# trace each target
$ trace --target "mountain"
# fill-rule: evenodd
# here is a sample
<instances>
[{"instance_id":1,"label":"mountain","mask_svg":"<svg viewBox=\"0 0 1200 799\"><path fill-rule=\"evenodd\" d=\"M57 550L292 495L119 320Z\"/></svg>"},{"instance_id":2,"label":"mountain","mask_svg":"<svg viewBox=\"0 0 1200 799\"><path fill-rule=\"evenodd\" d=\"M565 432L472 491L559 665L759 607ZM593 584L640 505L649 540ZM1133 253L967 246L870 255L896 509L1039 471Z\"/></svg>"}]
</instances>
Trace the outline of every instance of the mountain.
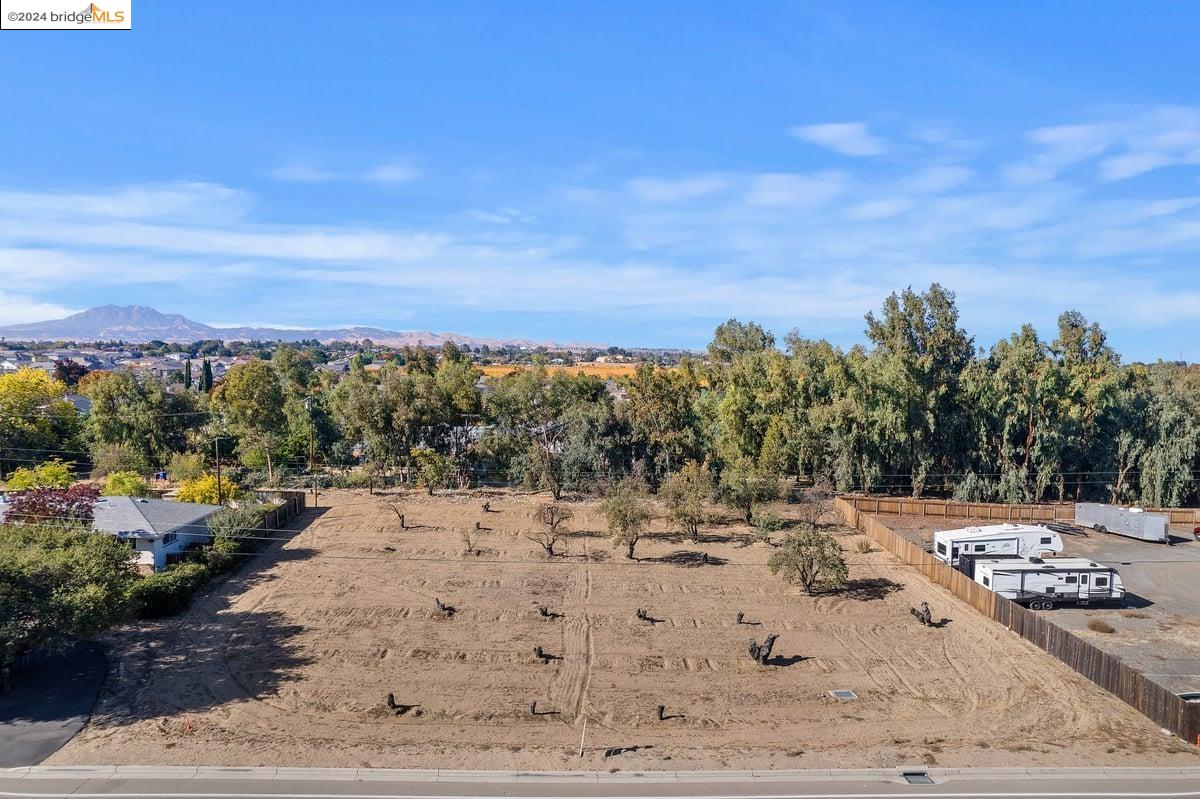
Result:
<instances>
[{"instance_id":1,"label":"mountain","mask_svg":"<svg viewBox=\"0 0 1200 799\"><path fill-rule=\"evenodd\" d=\"M0 326L0 339L23 341L94 341L117 340L133 343L142 343L154 340L178 343L188 343L204 339L282 341L287 342L314 339L324 342L369 340L391 346L416 345L438 346L447 341L475 346L501 347L506 346L576 349L599 348L600 345L575 342L563 344L547 341L483 338L453 333L436 333L425 331L394 331L371 327L357 327L326 329L288 329L253 327L216 327L193 321L179 314L165 314L149 307L105 305L77 313L62 319L34 323Z\"/></svg>"}]
</instances>

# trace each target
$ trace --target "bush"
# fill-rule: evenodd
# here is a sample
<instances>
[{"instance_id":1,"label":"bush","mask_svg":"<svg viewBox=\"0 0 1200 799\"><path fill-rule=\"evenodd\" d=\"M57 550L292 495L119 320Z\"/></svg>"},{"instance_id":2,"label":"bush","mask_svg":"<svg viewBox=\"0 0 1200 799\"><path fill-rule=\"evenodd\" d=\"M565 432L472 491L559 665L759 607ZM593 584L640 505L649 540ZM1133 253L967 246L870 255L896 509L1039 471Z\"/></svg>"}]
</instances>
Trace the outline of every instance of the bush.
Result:
<instances>
[{"instance_id":1,"label":"bush","mask_svg":"<svg viewBox=\"0 0 1200 799\"><path fill-rule=\"evenodd\" d=\"M177 499L182 502L191 502L209 504L219 504L235 499L238 495L238 488L223 476L220 482L220 497L218 493L218 484L216 476L211 473L198 478L182 482L178 492Z\"/></svg>"},{"instance_id":2,"label":"bush","mask_svg":"<svg viewBox=\"0 0 1200 799\"><path fill-rule=\"evenodd\" d=\"M856 548L859 553L864 554L870 553L873 549L873 542L868 538L864 537L857 540L856 544Z\"/></svg>"},{"instance_id":3,"label":"bush","mask_svg":"<svg viewBox=\"0 0 1200 799\"><path fill-rule=\"evenodd\" d=\"M1115 628L1105 621L1097 619L1092 619L1087 624L1088 629L1100 633L1111 634L1116 632Z\"/></svg>"},{"instance_id":4,"label":"bush","mask_svg":"<svg viewBox=\"0 0 1200 799\"><path fill-rule=\"evenodd\" d=\"M122 496L143 497L149 494L147 481L138 473L131 471L119 471L108 474L103 492L104 496Z\"/></svg>"},{"instance_id":5,"label":"bush","mask_svg":"<svg viewBox=\"0 0 1200 799\"><path fill-rule=\"evenodd\" d=\"M785 525L784 520L774 513L763 513L755 514L753 518L753 526L761 533L766 533L775 532L783 529Z\"/></svg>"},{"instance_id":6,"label":"bush","mask_svg":"<svg viewBox=\"0 0 1200 799\"><path fill-rule=\"evenodd\" d=\"M194 592L212 576L209 568L203 563L192 562L174 565L164 571L148 575L138 580L131 586L129 598L136 615L141 618L160 618L172 615L186 609Z\"/></svg>"},{"instance_id":7,"label":"bush","mask_svg":"<svg viewBox=\"0 0 1200 799\"><path fill-rule=\"evenodd\" d=\"M23 491L35 488L48 488L65 489L70 487L75 481L70 469L73 464L67 464L58 459L54 459L31 468L23 467L14 470L9 476L6 484L9 491Z\"/></svg>"},{"instance_id":8,"label":"bush","mask_svg":"<svg viewBox=\"0 0 1200 799\"><path fill-rule=\"evenodd\" d=\"M93 465L91 476L98 478L117 472L131 471L137 473L145 473L149 471L149 467L143 454L126 444L114 443L103 443L92 446L91 457Z\"/></svg>"},{"instance_id":9,"label":"bush","mask_svg":"<svg viewBox=\"0 0 1200 799\"><path fill-rule=\"evenodd\" d=\"M168 464L167 473L171 480L179 482L190 481L203 477L206 473L205 457L198 453L172 453Z\"/></svg>"}]
</instances>

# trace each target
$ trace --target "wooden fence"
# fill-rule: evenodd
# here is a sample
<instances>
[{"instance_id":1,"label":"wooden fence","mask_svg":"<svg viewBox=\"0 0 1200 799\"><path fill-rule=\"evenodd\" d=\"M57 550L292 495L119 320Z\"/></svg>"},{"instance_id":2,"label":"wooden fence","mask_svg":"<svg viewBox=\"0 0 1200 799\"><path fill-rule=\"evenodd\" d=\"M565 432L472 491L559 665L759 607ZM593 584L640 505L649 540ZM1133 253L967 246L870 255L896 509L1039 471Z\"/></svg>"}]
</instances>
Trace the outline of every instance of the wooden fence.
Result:
<instances>
[{"instance_id":1,"label":"wooden fence","mask_svg":"<svg viewBox=\"0 0 1200 799\"><path fill-rule=\"evenodd\" d=\"M848 496L844 498L860 511L878 515L897 515L955 519L978 519L1007 522L1073 521L1075 512L1073 503L1016 504L961 502L945 500L889 497ZM1144 508L1148 512L1167 514L1170 524L1189 525L1200 524L1200 508Z\"/></svg>"},{"instance_id":2,"label":"wooden fence","mask_svg":"<svg viewBox=\"0 0 1200 799\"><path fill-rule=\"evenodd\" d=\"M1045 618L995 593L942 562L905 537L893 531L872 515L856 507L856 498L837 498L834 504L848 525L856 528L936 584L943 587L981 613L1005 626L1133 707L1156 723L1188 742L1200 746L1200 704L1190 703L1145 676L1113 655L1105 652Z\"/></svg>"},{"instance_id":3,"label":"wooden fence","mask_svg":"<svg viewBox=\"0 0 1200 799\"><path fill-rule=\"evenodd\" d=\"M275 503L279 506L265 513L261 525L262 530L279 530L293 518L303 511L306 506L306 495L305 491L281 490L261 490L255 493L260 501Z\"/></svg>"}]
</instances>

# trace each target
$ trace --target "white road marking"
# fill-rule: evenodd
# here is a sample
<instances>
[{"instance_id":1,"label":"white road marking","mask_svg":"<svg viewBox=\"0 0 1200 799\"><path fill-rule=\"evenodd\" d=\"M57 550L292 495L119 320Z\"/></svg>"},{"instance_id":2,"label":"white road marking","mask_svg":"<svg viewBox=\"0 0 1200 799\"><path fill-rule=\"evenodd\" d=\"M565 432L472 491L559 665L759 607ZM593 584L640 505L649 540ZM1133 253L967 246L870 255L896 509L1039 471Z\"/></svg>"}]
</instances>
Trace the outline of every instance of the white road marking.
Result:
<instances>
[{"instance_id":1,"label":"white road marking","mask_svg":"<svg viewBox=\"0 0 1200 799\"><path fill-rule=\"evenodd\" d=\"M949 797L956 799L1010 799L1014 797L1029 797L1033 799L1052 799L1062 797L1079 797L1083 799L1110 797L1137 799L1170 799L1176 797L1200 797L1200 791L1172 792L1028 792L1024 791L1004 792L952 792L922 793L897 791L892 793L844 793L822 794L811 793L769 794L713 794L683 795L667 794L638 796L617 794L601 795L581 794L577 799L893 799L898 796L913 799L933 799ZM243 799L250 796L268 799L491 799L489 794L385 794L379 793L353 794L331 793L327 794L258 792L218 793L151 792L135 793L116 791L110 793L56 792L44 793L0 791L0 796L15 799L122 799L127 797L151 799ZM504 795L504 799L552 799L551 795L538 795L526 796Z\"/></svg>"}]
</instances>

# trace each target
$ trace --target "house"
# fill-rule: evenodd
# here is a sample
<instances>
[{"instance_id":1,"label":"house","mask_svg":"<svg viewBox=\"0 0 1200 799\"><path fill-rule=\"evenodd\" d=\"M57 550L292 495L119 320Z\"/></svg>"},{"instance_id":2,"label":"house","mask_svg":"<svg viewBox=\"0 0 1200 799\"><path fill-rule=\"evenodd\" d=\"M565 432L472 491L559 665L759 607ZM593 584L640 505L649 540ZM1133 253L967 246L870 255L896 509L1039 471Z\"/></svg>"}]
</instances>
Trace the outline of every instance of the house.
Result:
<instances>
[{"instance_id":1,"label":"house","mask_svg":"<svg viewBox=\"0 0 1200 799\"><path fill-rule=\"evenodd\" d=\"M138 564L160 571L171 561L176 560L187 546L212 540L207 525L209 518L222 507L214 505L122 496L102 497L95 505L93 527L96 531L108 533L128 542L135 553Z\"/></svg>"}]
</instances>

